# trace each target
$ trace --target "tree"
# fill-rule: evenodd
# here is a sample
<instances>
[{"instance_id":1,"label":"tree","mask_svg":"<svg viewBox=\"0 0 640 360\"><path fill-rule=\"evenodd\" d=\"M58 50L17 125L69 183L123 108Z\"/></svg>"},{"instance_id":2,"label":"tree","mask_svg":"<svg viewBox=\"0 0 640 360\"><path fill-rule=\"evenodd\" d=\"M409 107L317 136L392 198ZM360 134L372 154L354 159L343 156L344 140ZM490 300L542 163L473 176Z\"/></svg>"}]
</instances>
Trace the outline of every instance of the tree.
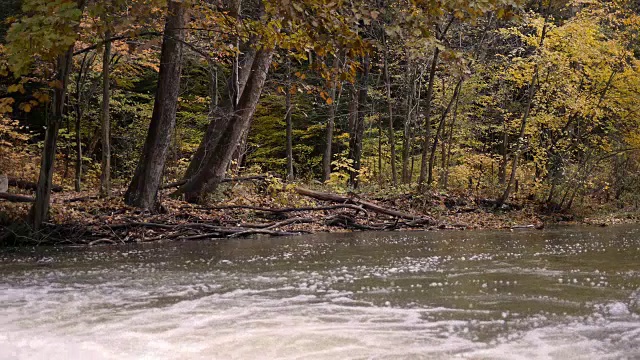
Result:
<instances>
[{"instance_id":1,"label":"tree","mask_svg":"<svg viewBox=\"0 0 640 360\"><path fill-rule=\"evenodd\" d=\"M111 42L107 40L111 37L111 32L107 29L104 36L105 40L103 58L103 70L102 79L103 83L102 94L102 127L102 154L100 194L104 197L110 197L111 193L111 140L110 131L111 127L110 122L110 71L111 49Z\"/></svg>"},{"instance_id":2,"label":"tree","mask_svg":"<svg viewBox=\"0 0 640 360\"><path fill-rule=\"evenodd\" d=\"M68 80L71 69L73 54L73 47L76 40L79 23L85 4L84 0L71 1L59 0L49 2L40 0L31 0L23 3L23 11L28 14L12 25L7 36L9 43L11 69L16 76L27 73L33 62L33 50L44 60L53 62L53 97L51 113L48 119L37 187L35 201L30 214L30 222L35 229L39 228L48 217L50 199L58 133L64 114L64 104L66 97ZM29 33L35 37L24 38L23 33ZM52 19L50 14L58 15Z\"/></svg>"},{"instance_id":3,"label":"tree","mask_svg":"<svg viewBox=\"0 0 640 360\"><path fill-rule=\"evenodd\" d=\"M146 140L133 178L125 194L125 204L151 210L158 210L160 205L157 198L167 153L174 129L182 65L183 44L185 37L188 20L188 10L185 2L169 1L160 59L161 59L159 77L153 113Z\"/></svg>"}]
</instances>

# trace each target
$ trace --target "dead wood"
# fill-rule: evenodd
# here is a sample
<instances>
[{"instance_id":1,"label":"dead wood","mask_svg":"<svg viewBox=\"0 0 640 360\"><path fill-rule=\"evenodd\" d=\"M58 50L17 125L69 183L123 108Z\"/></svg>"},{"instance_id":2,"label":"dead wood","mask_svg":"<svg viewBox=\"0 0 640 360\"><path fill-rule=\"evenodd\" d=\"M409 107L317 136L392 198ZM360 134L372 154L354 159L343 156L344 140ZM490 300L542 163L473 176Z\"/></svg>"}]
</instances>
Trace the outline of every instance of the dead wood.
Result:
<instances>
[{"instance_id":1,"label":"dead wood","mask_svg":"<svg viewBox=\"0 0 640 360\"><path fill-rule=\"evenodd\" d=\"M325 224L330 226L334 226L341 227L348 229L367 230L384 230L384 226L371 226L358 223L354 218L345 213L341 213L325 218Z\"/></svg>"},{"instance_id":2,"label":"dead wood","mask_svg":"<svg viewBox=\"0 0 640 360\"><path fill-rule=\"evenodd\" d=\"M105 225L105 227L111 230L116 230L126 228L145 227L169 229L172 229L176 227L176 225L145 222L127 222L129 223L115 224Z\"/></svg>"},{"instance_id":3,"label":"dead wood","mask_svg":"<svg viewBox=\"0 0 640 360\"><path fill-rule=\"evenodd\" d=\"M299 187L297 187L296 192L301 195L313 198L319 200L347 204L353 204L376 213L390 216L410 220L416 220L423 217L386 208L360 199L356 199L352 197L345 197L340 195L329 193L315 191Z\"/></svg>"},{"instance_id":4,"label":"dead wood","mask_svg":"<svg viewBox=\"0 0 640 360\"><path fill-rule=\"evenodd\" d=\"M36 200L32 197L22 195L12 194L4 192L0 192L0 199L3 199L12 202L33 202Z\"/></svg>"},{"instance_id":5,"label":"dead wood","mask_svg":"<svg viewBox=\"0 0 640 360\"><path fill-rule=\"evenodd\" d=\"M234 238L256 234L262 234L274 236L292 236L299 235L303 233L309 233L305 231L295 232L288 232L278 231L263 229L247 229L247 230L228 235L227 238Z\"/></svg>"},{"instance_id":6,"label":"dead wood","mask_svg":"<svg viewBox=\"0 0 640 360\"><path fill-rule=\"evenodd\" d=\"M29 190L36 190L37 188L37 183L20 179L14 177L10 177L9 176L8 181L9 186L11 186ZM57 185L53 185L51 189L54 192L59 192L63 191L63 190L62 186Z\"/></svg>"},{"instance_id":7,"label":"dead wood","mask_svg":"<svg viewBox=\"0 0 640 360\"><path fill-rule=\"evenodd\" d=\"M260 223L256 224L244 223L239 226L246 228L268 229L272 229L281 227L297 223L312 223L317 221L321 221L321 219L307 218L302 218L296 217L298 218L292 218L284 220L285 221L266 223Z\"/></svg>"},{"instance_id":8,"label":"dead wood","mask_svg":"<svg viewBox=\"0 0 640 360\"><path fill-rule=\"evenodd\" d=\"M108 244L115 245L117 244L114 240L106 238L100 238L102 239L97 239L92 241L87 245L92 246L100 244Z\"/></svg>"},{"instance_id":9,"label":"dead wood","mask_svg":"<svg viewBox=\"0 0 640 360\"><path fill-rule=\"evenodd\" d=\"M263 228L266 229L272 229L296 223L311 223L317 220L310 218L291 218L293 219L288 219L283 221L274 223Z\"/></svg>"},{"instance_id":10,"label":"dead wood","mask_svg":"<svg viewBox=\"0 0 640 360\"><path fill-rule=\"evenodd\" d=\"M218 210L241 209L253 210L258 211L276 213L301 212L308 211L320 211L342 209L351 209L365 213L366 211L364 207L353 204L337 204L339 205L334 205L311 207L301 207L279 208L270 208L246 205L230 205L210 207L199 207L195 209L208 210Z\"/></svg>"}]
</instances>

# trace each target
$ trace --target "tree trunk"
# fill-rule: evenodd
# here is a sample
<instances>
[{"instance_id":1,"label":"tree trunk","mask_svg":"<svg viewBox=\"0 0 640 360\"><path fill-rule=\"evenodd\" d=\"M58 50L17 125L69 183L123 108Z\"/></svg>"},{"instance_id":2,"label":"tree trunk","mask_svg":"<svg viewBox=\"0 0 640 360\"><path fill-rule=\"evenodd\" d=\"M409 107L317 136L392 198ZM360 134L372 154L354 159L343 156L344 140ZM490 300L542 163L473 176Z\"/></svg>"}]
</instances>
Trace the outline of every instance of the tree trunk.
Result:
<instances>
[{"instance_id":1,"label":"tree trunk","mask_svg":"<svg viewBox=\"0 0 640 360\"><path fill-rule=\"evenodd\" d=\"M82 161L83 155L82 151L81 126L81 122L83 111L79 110L76 115L75 129L76 147L76 153L75 176L75 192L81 192L82 170Z\"/></svg>"},{"instance_id":2,"label":"tree trunk","mask_svg":"<svg viewBox=\"0 0 640 360\"><path fill-rule=\"evenodd\" d=\"M188 18L186 5L182 2L169 1L168 10L161 53L161 61L159 79L151 122L145 143L133 178L125 195L125 204L145 209L158 210L159 204L157 197L167 153L174 130L182 64L182 51Z\"/></svg>"},{"instance_id":3,"label":"tree trunk","mask_svg":"<svg viewBox=\"0 0 640 360\"><path fill-rule=\"evenodd\" d=\"M337 106L336 91L337 93L337 74L339 67L339 60L337 56L335 56L333 65L334 71L333 75L334 77L330 91L331 104L329 104L329 116L326 129L326 140L325 151L323 157L323 181L329 181L331 174L331 167L332 151L333 135L335 124L335 118Z\"/></svg>"},{"instance_id":4,"label":"tree trunk","mask_svg":"<svg viewBox=\"0 0 640 360\"><path fill-rule=\"evenodd\" d=\"M83 98L82 95L84 82L84 78L89 66L87 63L87 57L88 53L85 53L79 69L76 81L76 85L75 124L76 150L75 179L75 191L77 192L81 191L82 165L82 158L81 127L81 121L83 116L84 110L82 102ZM69 156L67 153L67 163L65 167L65 179L68 171L68 161ZM70 131L69 121L67 119L67 129ZM67 150L70 148L67 145Z\"/></svg>"},{"instance_id":5,"label":"tree trunk","mask_svg":"<svg viewBox=\"0 0 640 360\"><path fill-rule=\"evenodd\" d=\"M453 144L453 134L457 118L458 110L459 95L456 99L453 112L453 117L451 122L450 127L447 143L446 157L446 161L443 167L444 168L443 175L443 189L447 189L448 185L449 169L451 161L452 148Z\"/></svg>"},{"instance_id":6,"label":"tree trunk","mask_svg":"<svg viewBox=\"0 0 640 360\"><path fill-rule=\"evenodd\" d=\"M204 202L206 194L215 190L225 175L227 167L244 131L248 129L263 88L271 62L274 50L270 49L261 49L256 54L251 71L236 110L217 119L210 125L202 145L204 155L199 163L195 164L193 159L190 165L193 175L185 177L186 183L177 190L174 195L184 195L186 200L190 202Z\"/></svg>"},{"instance_id":7,"label":"tree trunk","mask_svg":"<svg viewBox=\"0 0 640 360\"><path fill-rule=\"evenodd\" d=\"M34 229L39 229L48 216L50 201L50 197L55 160L58 133L60 125L63 119L64 107L69 76L72 67L73 53L73 44L62 55L58 56L56 63L56 78L60 86L54 88L54 92L51 116L47 119L48 124L45 133L45 140L41 159L38 183L35 195L35 200L30 212L29 220ZM84 0L78 0L77 7L82 11L84 8Z\"/></svg>"},{"instance_id":8,"label":"tree trunk","mask_svg":"<svg viewBox=\"0 0 640 360\"><path fill-rule=\"evenodd\" d=\"M517 142L517 148L513 156L509 180L503 193L497 204L499 206L503 205L508 200L510 193L515 181L519 157L523 149L522 144L521 144L524 138L526 126L530 112L531 107L535 93L535 89L537 85L538 73L538 66L536 64L532 78L529 87L527 104L523 116Z\"/></svg>"},{"instance_id":9,"label":"tree trunk","mask_svg":"<svg viewBox=\"0 0 640 360\"><path fill-rule=\"evenodd\" d=\"M522 150L522 144L527 122L530 112L538 81L539 73L539 65L536 63L534 67L534 71L532 77L529 88L527 104L523 115L519 135L517 141L517 148L513 157L510 177L505 189L501 197L497 202L497 206L501 206L508 200L512 186L516 183L515 179L519 157ZM547 14L545 17L539 43L539 47L542 48L545 40L547 29ZM551 5L549 2L549 8L547 8L547 13ZM542 7L542 2L540 2L540 6ZM517 184L516 186L516 193L517 191Z\"/></svg>"},{"instance_id":10,"label":"tree trunk","mask_svg":"<svg viewBox=\"0 0 640 360\"><path fill-rule=\"evenodd\" d=\"M103 57L103 73L102 112L102 167L100 193L101 197L110 197L111 193L111 185L110 162L111 155L110 136L110 116L109 112L110 102L110 81L109 83L111 48L111 42L107 41L106 40ZM110 31L105 31L105 39L109 39L111 35Z\"/></svg>"},{"instance_id":11,"label":"tree trunk","mask_svg":"<svg viewBox=\"0 0 640 360\"><path fill-rule=\"evenodd\" d=\"M503 127L502 152L502 158L500 164L499 173L498 175L500 184L505 184L506 180L507 164L508 160L507 158L508 136L507 123L505 118L503 121Z\"/></svg>"},{"instance_id":12,"label":"tree trunk","mask_svg":"<svg viewBox=\"0 0 640 360\"><path fill-rule=\"evenodd\" d=\"M428 177L427 184L430 185L433 181L433 167L435 160L436 151L438 143L438 139L443 131L447 116L451 109L455 101L457 101L462 84L462 80L459 80L455 88L454 93L451 99L446 108L443 112L432 144L428 167Z\"/></svg>"},{"instance_id":13,"label":"tree trunk","mask_svg":"<svg viewBox=\"0 0 640 360\"><path fill-rule=\"evenodd\" d=\"M349 147L349 158L353 160L353 170L350 174L349 184L357 189L359 181L358 177L361 167L362 149L364 133L365 108L368 94L368 87L369 67L370 63L369 59L369 55L365 55L362 62L363 70L360 81L360 87L358 90L358 102L357 113L355 117L355 121L351 135Z\"/></svg>"},{"instance_id":14,"label":"tree trunk","mask_svg":"<svg viewBox=\"0 0 640 360\"><path fill-rule=\"evenodd\" d=\"M294 181L293 156L293 143L292 134L293 130L292 117L292 105L291 94L292 90L291 77L291 66L290 59L287 59L286 82L286 89L285 102L286 112L285 116L286 128L286 142L287 164L287 181Z\"/></svg>"},{"instance_id":15,"label":"tree trunk","mask_svg":"<svg viewBox=\"0 0 640 360\"><path fill-rule=\"evenodd\" d=\"M232 74L227 83L230 90L230 98L225 98L220 107L216 107L209 117L211 118L204 136L192 158L183 178L188 179L194 176L203 167L207 146L215 147L216 140L219 135L216 129L223 128L225 124L215 124L219 121L227 121L237 106L233 99L233 93L236 86L234 79L237 77L239 84L237 84L238 90L241 94L243 92L251 72L252 67L255 60L256 51L250 47L245 53L244 57L240 62L238 69L239 75ZM243 142L238 144L237 154L236 158L239 164L242 160L242 146L247 142ZM247 46L252 46L254 43L252 39Z\"/></svg>"},{"instance_id":16,"label":"tree trunk","mask_svg":"<svg viewBox=\"0 0 640 360\"><path fill-rule=\"evenodd\" d=\"M394 187L397 186L396 152L393 119L393 101L391 95L391 81L390 77L388 59L389 53L385 34L383 31L384 53L384 73L386 89L388 112L388 135L390 147L390 158L392 177L392 183Z\"/></svg>"},{"instance_id":17,"label":"tree trunk","mask_svg":"<svg viewBox=\"0 0 640 360\"><path fill-rule=\"evenodd\" d=\"M425 137L423 143L420 174L418 182L420 188L422 188L424 184L427 173L427 156L429 153L429 145L431 134L431 119L430 119L433 95L433 89L438 58L440 51L438 47L435 47L429 75L429 82L426 96L425 119Z\"/></svg>"},{"instance_id":18,"label":"tree trunk","mask_svg":"<svg viewBox=\"0 0 640 360\"><path fill-rule=\"evenodd\" d=\"M63 112L64 94L66 91L66 82L68 70L71 66L70 60L72 55L72 49L58 58L58 80L64 81L61 89L55 88L54 93L53 110L48 121L48 125L45 132L45 138L42 156L40 166L40 171L34 204L31 210L30 216L31 224L37 230L48 217L49 205L56 150L56 144L59 127Z\"/></svg>"},{"instance_id":19,"label":"tree trunk","mask_svg":"<svg viewBox=\"0 0 640 360\"><path fill-rule=\"evenodd\" d=\"M410 138L413 106L413 99L415 92L415 80L412 75L412 70L411 63L408 61L406 75L406 82L408 88L406 92L407 96L405 104L406 106L406 114L404 126L403 139L402 166L402 181L405 185L410 182L409 177L409 160L411 144Z\"/></svg>"}]
</instances>

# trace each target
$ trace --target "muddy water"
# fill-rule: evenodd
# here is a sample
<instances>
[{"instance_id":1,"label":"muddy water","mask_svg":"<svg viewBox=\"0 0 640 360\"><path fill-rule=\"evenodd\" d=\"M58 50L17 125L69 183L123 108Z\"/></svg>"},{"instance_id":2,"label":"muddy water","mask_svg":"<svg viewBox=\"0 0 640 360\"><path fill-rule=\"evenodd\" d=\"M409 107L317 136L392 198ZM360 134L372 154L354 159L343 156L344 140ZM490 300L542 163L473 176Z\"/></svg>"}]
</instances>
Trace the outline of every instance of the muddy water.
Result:
<instances>
[{"instance_id":1,"label":"muddy water","mask_svg":"<svg viewBox=\"0 0 640 360\"><path fill-rule=\"evenodd\" d=\"M640 227L623 226L606 228L565 228L540 231L482 232L320 234L306 237L245 239L214 242L171 243L135 246L0 251L0 359L459 359L640 359Z\"/></svg>"}]
</instances>

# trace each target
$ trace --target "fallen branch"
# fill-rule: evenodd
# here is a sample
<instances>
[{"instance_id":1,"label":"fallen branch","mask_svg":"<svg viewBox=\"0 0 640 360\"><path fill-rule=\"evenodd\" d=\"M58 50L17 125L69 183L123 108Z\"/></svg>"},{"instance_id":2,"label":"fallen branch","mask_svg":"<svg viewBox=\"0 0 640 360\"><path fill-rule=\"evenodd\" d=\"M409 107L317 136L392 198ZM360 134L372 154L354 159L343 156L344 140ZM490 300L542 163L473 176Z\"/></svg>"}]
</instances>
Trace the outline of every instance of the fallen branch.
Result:
<instances>
[{"instance_id":1,"label":"fallen branch","mask_svg":"<svg viewBox=\"0 0 640 360\"><path fill-rule=\"evenodd\" d=\"M325 224L331 226L335 226L342 227L347 229L368 230L373 230L377 231L380 230L384 230L384 227L370 226L357 223L354 218L343 213L344 214L339 214L325 218Z\"/></svg>"},{"instance_id":2,"label":"fallen branch","mask_svg":"<svg viewBox=\"0 0 640 360\"><path fill-rule=\"evenodd\" d=\"M296 223L311 223L315 221L314 219L310 218L292 218L266 226L264 229L272 229L277 228Z\"/></svg>"},{"instance_id":3,"label":"fallen branch","mask_svg":"<svg viewBox=\"0 0 640 360\"><path fill-rule=\"evenodd\" d=\"M283 221L266 223L242 223L238 225L239 227L261 229L272 229L285 226L292 224L299 223L310 223L317 222L322 220L322 218L303 218L297 217L293 218L287 219Z\"/></svg>"},{"instance_id":4,"label":"fallen branch","mask_svg":"<svg viewBox=\"0 0 640 360\"><path fill-rule=\"evenodd\" d=\"M2 199L13 202L33 202L36 200L32 197L22 195L12 194L4 192L0 192L0 199Z\"/></svg>"},{"instance_id":5,"label":"fallen branch","mask_svg":"<svg viewBox=\"0 0 640 360\"><path fill-rule=\"evenodd\" d=\"M351 209L365 213L367 211L361 206L350 204L340 204L336 205L332 205L313 207L307 207L275 208L271 208L261 207L246 205L230 205L210 207L199 207L195 209L204 210L219 210L240 209L244 209L267 212L276 213L301 212L308 211L322 211L326 210L347 209Z\"/></svg>"},{"instance_id":6,"label":"fallen branch","mask_svg":"<svg viewBox=\"0 0 640 360\"><path fill-rule=\"evenodd\" d=\"M380 206L363 200L346 197L335 194L315 191L303 188L297 187L296 192L301 195L313 198L318 200L357 205L367 210L377 213L399 218L410 220L416 220L422 218L419 216L386 208Z\"/></svg>"},{"instance_id":7,"label":"fallen branch","mask_svg":"<svg viewBox=\"0 0 640 360\"><path fill-rule=\"evenodd\" d=\"M90 246L92 246L105 243L113 245L114 245L118 244L114 241L110 239L106 238L102 238L90 242L90 243L87 244Z\"/></svg>"},{"instance_id":8,"label":"fallen branch","mask_svg":"<svg viewBox=\"0 0 640 360\"><path fill-rule=\"evenodd\" d=\"M306 232L286 232L278 231L263 229L247 229L247 230L228 235L227 238L234 238L256 234L264 234L274 236L292 236L299 235L302 233L308 233Z\"/></svg>"},{"instance_id":9,"label":"fallen branch","mask_svg":"<svg viewBox=\"0 0 640 360\"><path fill-rule=\"evenodd\" d=\"M147 227L151 227L167 229L172 229L176 227L176 225L168 224L153 223L145 222L128 222L130 223L114 224L110 224L104 225L111 230L115 230L124 228Z\"/></svg>"}]
</instances>

